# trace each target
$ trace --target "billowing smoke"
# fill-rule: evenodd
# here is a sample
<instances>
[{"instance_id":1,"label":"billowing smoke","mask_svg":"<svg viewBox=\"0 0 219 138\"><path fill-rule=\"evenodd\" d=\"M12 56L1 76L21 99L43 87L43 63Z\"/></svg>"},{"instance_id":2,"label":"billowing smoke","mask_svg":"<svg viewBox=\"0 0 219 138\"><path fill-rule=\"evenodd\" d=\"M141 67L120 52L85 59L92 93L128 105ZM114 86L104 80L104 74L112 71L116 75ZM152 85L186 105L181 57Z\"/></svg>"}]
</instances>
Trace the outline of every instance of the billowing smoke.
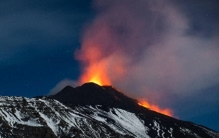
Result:
<instances>
[{"instance_id":1,"label":"billowing smoke","mask_svg":"<svg viewBox=\"0 0 219 138\"><path fill-rule=\"evenodd\" d=\"M193 35L189 33L191 30L190 21L186 15L181 12L177 6L170 1L148 0L94 0L94 7L97 11L97 15L91 25L86 28L82 40L82 48L76 52L76 58L81 61L83 70L82 79L92 66L92 71L100 68L110 81L110 83L128 95L137 98L146 98L149 102L158 104L159 106L176 108L178 101L199 94L202 90L210 87L219 84L219 36L209 37L201 37L201 35Z\"/></svg>"}]
</instances>

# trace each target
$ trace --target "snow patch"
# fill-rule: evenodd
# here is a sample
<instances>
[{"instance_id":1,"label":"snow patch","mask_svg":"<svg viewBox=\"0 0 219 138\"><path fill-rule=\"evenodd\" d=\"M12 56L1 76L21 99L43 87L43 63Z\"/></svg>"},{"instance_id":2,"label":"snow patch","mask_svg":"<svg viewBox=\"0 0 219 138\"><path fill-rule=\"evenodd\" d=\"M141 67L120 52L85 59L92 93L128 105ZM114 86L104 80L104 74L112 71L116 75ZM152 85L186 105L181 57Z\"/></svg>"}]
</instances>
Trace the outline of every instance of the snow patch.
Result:
<instances>
[{"instance_id":1,"label":"snow patch","mask_svg":"<svg viewBox=\"0 0 219 138\"><path fill-rule=\"evenodd\" d=\"M180 127L180 131L185 134L188 134L196 137L197 138L201 138L201 137L197 135L197 134L186 128L184 128Z\"/></svg>"}]
</instances>

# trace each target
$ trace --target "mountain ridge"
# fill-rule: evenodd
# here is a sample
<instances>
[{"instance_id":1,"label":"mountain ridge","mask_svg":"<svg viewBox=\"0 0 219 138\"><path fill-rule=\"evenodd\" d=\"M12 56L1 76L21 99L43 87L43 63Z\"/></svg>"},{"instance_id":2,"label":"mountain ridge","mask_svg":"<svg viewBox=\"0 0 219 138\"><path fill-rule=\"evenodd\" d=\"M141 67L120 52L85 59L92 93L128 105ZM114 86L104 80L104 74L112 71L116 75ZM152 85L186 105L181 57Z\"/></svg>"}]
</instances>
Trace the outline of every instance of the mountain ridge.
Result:
<instances>
[{"instance_id":1,"label":"mountain ridge","mask_svg":"<svg viewBox=\"0 0 219 138\"><path fill-rule=\"evenodd\" d=\"M100 138L104 137L109 138L113 137L118 138L163 138L172 137L183 138L187 137L192 138L219 138L219 133L206 127L189 122L176 119L153 111L138 105L136 100L128 97L111 86L100 86L93 83L86 83L75 88L68 86L63 89L57 94L48 96L40 96L33 98L18 97L0 96L0 137L5 138L24 138L28 137L35 138L68 138L72 137L81 138Z\"/></svg>"},{"instance_id":2,"label":"mountain ridge","mask_svg":"<svg viewBox=\"0 0 219 138\"><path fill-rule=\"evenodd\" d=\"M55 99L61 102L66 104L70 104L89 105L102 105L110 107L118 107L127 109L128 108L133 108L131 109L137 108L139 107L138 103L136 99L133 99L120 92L111 86L100 86L94 83L86 83L82 85L74 88L70 86L67 86L64 88L58 93L54 95L49 96L50 98Z\"/></svg>"}]
</instances>

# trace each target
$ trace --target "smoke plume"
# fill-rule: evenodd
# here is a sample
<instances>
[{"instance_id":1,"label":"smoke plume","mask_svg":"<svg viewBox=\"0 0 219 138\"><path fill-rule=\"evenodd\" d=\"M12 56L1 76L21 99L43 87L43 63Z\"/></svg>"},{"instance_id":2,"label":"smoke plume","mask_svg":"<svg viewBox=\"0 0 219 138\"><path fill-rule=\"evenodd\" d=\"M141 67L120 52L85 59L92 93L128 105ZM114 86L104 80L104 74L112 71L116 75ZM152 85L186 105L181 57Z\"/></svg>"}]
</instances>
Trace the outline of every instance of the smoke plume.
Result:
<instances>
[{"instance_id":1,"label":"smoke plume","mask_svg":"<svg viewBox=\"0 0 219 138\"><path fill-rule=\"evenodd\" d=\"M214 85L219 84L219 57L218 36L208 37L203 37L200 35L193 35L189 33L192 29L189 18L173 3L169 1L139 0L94 0L94 4L97 14L94 20L85 30L82 40L82 45L81 49L77 51L75 56L82 64L83 73L81 77L92 69L93 70L101 68L102 74L105 74L111 84L127 94L136 98L146 98L149 102L158 104L160 106L170 107L174 108L173 104L177 104L177 99L185 98L200 94L199 92Z\"/></svg>"}]
</instances>

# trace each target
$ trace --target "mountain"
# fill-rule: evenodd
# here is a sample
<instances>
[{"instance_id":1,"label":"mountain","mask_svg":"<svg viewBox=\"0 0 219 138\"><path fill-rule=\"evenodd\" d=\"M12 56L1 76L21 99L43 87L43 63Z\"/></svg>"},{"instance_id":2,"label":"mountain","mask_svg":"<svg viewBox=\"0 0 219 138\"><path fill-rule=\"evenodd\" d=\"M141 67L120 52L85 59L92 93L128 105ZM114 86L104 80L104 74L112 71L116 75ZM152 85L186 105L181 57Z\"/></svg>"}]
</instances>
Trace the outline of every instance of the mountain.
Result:
<instances>
[{"instance_id":1,"label":"mountain","mask_svg":"<svg viewBox=\"0 0 219 138\"><path fill-rule=\"evenodd\" d=\"M44 97L40 96L34 98L16 97L0 96L0 138L68 138L72 137L81 138L172 138L170 137L179 138L219 138L219 133L206 127L195 124L191 122L182 121L153 111L138 105L136 100L128 97L111 86L102 86L92 83L86 83L75 88L68 86L66 87L58 93L54 95Z\"/></svg>"}]
</instances>

